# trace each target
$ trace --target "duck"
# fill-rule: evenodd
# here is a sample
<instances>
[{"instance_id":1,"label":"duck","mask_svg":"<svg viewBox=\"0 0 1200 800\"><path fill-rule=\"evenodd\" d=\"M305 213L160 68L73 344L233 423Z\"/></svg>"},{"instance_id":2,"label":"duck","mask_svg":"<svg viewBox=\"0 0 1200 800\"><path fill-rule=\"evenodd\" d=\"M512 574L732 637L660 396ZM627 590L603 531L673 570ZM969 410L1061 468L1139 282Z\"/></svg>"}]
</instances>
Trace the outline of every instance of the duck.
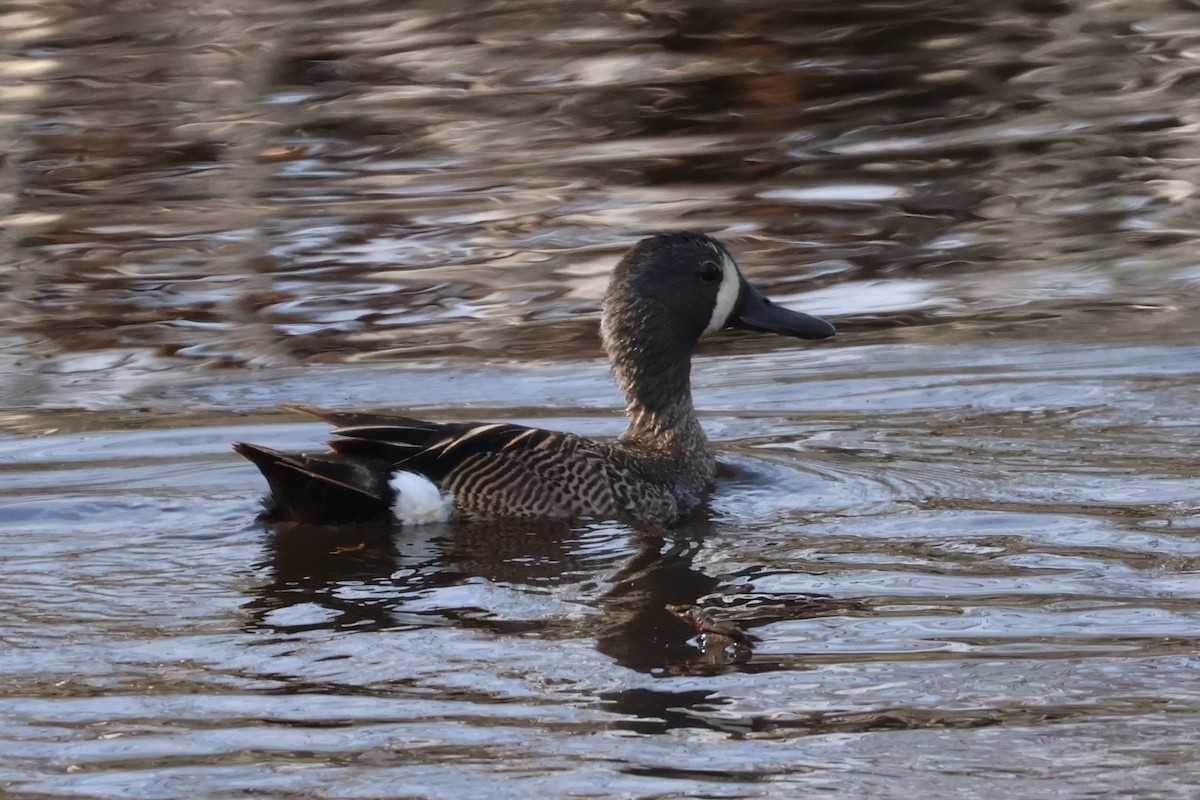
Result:
<instances>
[{"instance_id":1,"label":"duck","mask_svg":"<svg viewBox=\"0 0 1200 800\"><path fill-rule=\"evenodd\" d=\"M612 271L602 306L600 336L617 383L625 397L626 429L615 441L502 422L434 422L404 416L332 410L305 404L282 404L283 408L321 420L335 428L327 453L285 453L264 446L235 441L233 449L256 466L268 483L262 518L271 522L317 525L414 524L464 518L626 519L663 523L680 518L704 502L715 481L717 458L695 412L690 382L692 353L702 338L728 327L818 341L836 334L831 322L773 303L744 278L728 248L710 235L671 231L637 241Z\"/></svg>"}]
</instances>

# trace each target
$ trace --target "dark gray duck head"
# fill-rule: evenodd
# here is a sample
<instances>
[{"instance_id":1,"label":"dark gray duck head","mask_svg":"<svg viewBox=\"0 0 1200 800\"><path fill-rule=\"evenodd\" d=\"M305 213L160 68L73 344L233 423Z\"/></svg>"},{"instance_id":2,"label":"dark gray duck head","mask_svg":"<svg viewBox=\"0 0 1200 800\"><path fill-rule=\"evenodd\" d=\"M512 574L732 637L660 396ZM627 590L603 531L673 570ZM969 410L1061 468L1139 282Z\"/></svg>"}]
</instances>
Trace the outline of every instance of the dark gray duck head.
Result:
<instances>
[{"instance_id":1,"label":"dark gray duck head","mask_svg":"<svg viewBox=\"0 0 1200 800\"><path fill-rule=\"evenodd\" d=\"M835 334L834 326L824 320L774 304L744 279L727 249L713 238L694 232L660 234L640 241L616 266L605 295L601 334L618 379L630 401L631 411L646 411L656 415L684 405L690 414L690 356L702 336L727 327L767 332L804 339L823 339Z\"/></svg>"}]
</instances>

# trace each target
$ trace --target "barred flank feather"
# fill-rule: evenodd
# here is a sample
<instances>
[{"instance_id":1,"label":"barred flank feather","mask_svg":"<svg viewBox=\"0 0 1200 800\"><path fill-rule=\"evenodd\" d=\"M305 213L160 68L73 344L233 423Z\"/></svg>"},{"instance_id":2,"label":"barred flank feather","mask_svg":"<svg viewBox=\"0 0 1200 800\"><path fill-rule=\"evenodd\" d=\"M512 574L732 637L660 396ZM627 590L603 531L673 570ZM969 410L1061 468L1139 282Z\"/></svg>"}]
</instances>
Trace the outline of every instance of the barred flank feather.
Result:
<instances>
[{"instance_id":1,"label":"barred flank feather","mask_svg":"<svg viewBox=\"0 0 1200 800\"><path fill-rule=\"evenodd\" d=\"M545 517L610 516L645 509L649 516L673 515L677 505L671 488L644 469L643 465L620 445L591 440L580 436L505 423L436 423L397 416L337 413L314 407L291 405L292 409L340 425L334 432L339 438L329 442L333 453L353 460L386 465L388 473L402 469L424 475L453 495L459 511L475 517Z\"/></svg>"}]
</instances>

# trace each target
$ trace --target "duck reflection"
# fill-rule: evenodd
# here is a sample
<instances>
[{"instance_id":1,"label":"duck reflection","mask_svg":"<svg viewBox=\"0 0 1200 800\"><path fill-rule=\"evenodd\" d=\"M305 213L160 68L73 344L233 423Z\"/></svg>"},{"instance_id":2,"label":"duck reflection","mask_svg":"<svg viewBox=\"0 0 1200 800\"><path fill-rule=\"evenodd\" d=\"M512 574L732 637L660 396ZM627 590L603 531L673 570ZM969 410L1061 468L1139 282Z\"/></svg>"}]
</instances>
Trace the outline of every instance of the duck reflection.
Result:
<instances>
[{"instance_id":1,"label":"duck reflection","mask_svg":"<svg viewBox=\"0 0 1200 800\"><path fill-rule=\"evenodd\" d=\"M640 671L681 671L748 660L752 655L751 638L728 640L689 623L679 609L698 605L720 588L721 580L696 567L695 558L720 527L704 513L667 528L610 523L570 523L559 521L466 521L407 528L286 528L272 532L261 568L267 576L245 607L250 614L247 628L287 634L313 630L398 630L454 624L503 634L526 633L595 637L597 649L623 666Z\"/></svg>"}]
</instances>

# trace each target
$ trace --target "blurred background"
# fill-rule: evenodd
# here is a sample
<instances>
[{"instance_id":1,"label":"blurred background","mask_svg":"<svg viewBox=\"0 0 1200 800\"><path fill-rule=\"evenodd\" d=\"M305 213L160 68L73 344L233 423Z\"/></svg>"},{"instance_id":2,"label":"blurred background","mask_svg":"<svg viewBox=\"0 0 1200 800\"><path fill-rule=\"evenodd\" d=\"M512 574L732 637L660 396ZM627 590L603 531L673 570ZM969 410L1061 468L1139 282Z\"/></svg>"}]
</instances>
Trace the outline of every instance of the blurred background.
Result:
<instances>
[{"instance_id":1,"label":"blurred background","mask_svg":"<svg viewBox=\"0 0 1200 800\"><path fill-rule=\"evenodd\" d=\"M1196 332L1197 48L1194 3L1025 2L777 3L603 3L584 10L555 3L145 2L16 4L3 18L0 282L3 286L2 403L20 407L72 404L71 392L157 372L350 360L594 358L598 302L610 266L636 237L659 230L698 229L729 240L746 270L801 307L838 318L858 342L901 335L918 340L1035 322L1038 335L1085 336L1119 327L1171 335Z\"/></svg>"},{"instance_id":2,"label":"blurred background","mask_svg":"<svg viewBox=\"0 0 1200 800\"><path fill-rule=\"evenodd\" d=\"M461 796L473 786L497 797L1196 797L1200 617L1200 5L1196 0L647 0L640 2L317 0L12 0L0 8L0 790L31 797ZM698 407L726 465L707 514L665 532L617 523L451 523L377 535L279 532L254 523L262 479L227 448L237 438L293 450L318 448L326 428L272 409L281 400L404 410L430 418L510 420L606 437L620 433L622 404L598 346L599 304L611 266L639 236L675 228L707 232L727 242L747 275L783 304L834 320L839 336L816 344L729 332L702 343L692 374ZM743 648L709 640L665 606L694 603L754 636Z\"/></svg>"}]
</instances>

